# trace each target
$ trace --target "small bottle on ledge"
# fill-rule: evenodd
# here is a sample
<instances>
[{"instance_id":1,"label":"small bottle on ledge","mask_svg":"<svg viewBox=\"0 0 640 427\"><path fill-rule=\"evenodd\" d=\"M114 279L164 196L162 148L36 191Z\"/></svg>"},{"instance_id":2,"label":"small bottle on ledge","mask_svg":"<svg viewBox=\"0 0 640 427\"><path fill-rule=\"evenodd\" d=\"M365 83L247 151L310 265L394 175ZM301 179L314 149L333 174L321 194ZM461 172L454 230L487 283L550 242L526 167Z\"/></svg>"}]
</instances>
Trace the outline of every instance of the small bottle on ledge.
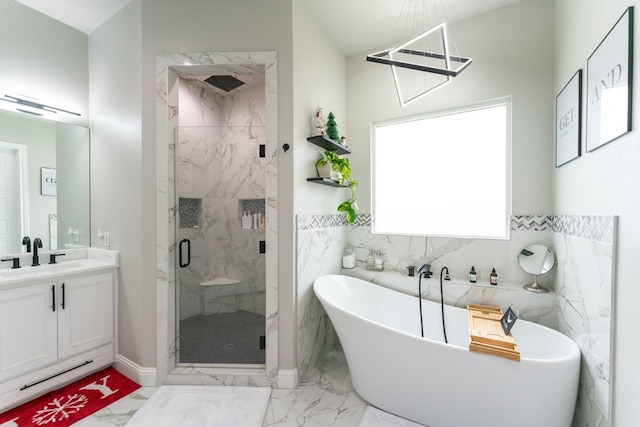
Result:
<instances>
[{"instance_id":1,"label":"small bottle on ledge","mask_svg":"<svg viewBox=\"0 0 640 427\"><path fill-rule=\"evenodd\" d=\"M494 268L493 267L490 276L490 284L493 285L497 285L498 283L498 276Z\"/></svg>"},{"instance_id":2,"label":"small bottle on ledge","mask_svg":"<svg viewBox=\"0 0 640 427\"><path fill-rule=\"evenodd\" d=\"M476 283L477 279L477 274L475 269L474 266L472 266L469 273L469 281L472 283Z\"/></svg>"}]
</instances>

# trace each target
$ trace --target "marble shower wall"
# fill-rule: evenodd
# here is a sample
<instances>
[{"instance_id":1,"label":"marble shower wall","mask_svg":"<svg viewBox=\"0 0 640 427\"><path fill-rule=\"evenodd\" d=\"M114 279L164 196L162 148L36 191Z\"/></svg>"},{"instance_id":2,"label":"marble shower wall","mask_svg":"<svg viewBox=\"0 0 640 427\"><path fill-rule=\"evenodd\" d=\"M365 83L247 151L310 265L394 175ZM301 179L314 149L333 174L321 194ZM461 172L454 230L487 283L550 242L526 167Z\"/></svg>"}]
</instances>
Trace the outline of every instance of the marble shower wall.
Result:
<instances>
[{"instance_id":1,"label":"marble shower wall","mask_svg":"<svg viewBox=\"0 0 640 427\"><path fill-rule=\"evenodd\" d=\"M242 310L265 315L265 256L259 253L259 242L265 239L265 231L261 229L243 229L240 224L240 218L246 204L255 204L256 199L262 201L262 213L264 213L265 181L265 159L259 157L259 145L264 143L264 113L260 114L258 106L264 103L264 87L248 88L231 97L221 96L197 80L188 80L180 83L180 120L183 125L176 129L178 190L180 201L180 239L186 238L191 241L191 266L180 269L180 318L184 319L198 313L218 313ZM199 283L218 278L238 279L241 284L201 287ZM205 126L187 126L188 124L201 123ZM183 216L196 217L187 222ZM239 127L233 122L247 123Z\"/></svg>"},{"instance_id":2,"label":"marble shower wall","mask_svg":"<svg viewBox=\"0 0 640 427\"><path fill-rule=\"evenodd\" d=\"M571 338L579 345L582 355L580 382L580 389L574 422L574 426L610 426L610 399L611 349L613 301L613 272L617 218L610 216L577 216L559 215L554 217L554 246L558 261L556 276L556 286L559 304L559 330Z\"/></svg>"}]
</instances>

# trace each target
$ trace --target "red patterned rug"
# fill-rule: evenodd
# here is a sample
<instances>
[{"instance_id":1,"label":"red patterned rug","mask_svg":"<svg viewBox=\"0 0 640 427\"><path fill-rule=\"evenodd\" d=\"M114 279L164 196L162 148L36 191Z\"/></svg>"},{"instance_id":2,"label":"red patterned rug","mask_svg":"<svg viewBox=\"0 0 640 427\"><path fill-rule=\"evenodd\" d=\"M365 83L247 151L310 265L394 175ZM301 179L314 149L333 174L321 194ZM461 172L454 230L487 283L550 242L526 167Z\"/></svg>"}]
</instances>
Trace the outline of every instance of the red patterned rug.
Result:
<instances>
[{"instance_id":1,"label":"red patterned rug","mask_svg":"<svg viewBox=\"0 0 640 427\"><path fill-rule=\"evenodd\" d=\"M15 427L38 426L64 427L69 426L127 395L141 387L118 372L113 368L109 367L57 390L55 390L4 413L0 414L0 427Z\"/></svg>"}]
</instances>

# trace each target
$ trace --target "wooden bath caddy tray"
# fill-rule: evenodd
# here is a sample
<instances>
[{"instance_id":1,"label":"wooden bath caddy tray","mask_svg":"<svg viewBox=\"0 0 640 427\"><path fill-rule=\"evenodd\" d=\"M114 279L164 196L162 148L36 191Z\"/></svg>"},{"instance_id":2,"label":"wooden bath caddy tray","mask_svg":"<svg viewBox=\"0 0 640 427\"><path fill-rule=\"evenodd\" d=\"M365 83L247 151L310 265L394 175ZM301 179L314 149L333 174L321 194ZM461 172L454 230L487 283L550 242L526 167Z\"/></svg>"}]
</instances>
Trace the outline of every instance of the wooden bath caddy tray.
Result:
<instances>
[{"instance_id":1,"label":"wooden bath caddy tray","mask_svg":"<svg viewBox=\"0 0 640 427\"><path fill-rule=\"evenodd\" d=\"M520 361L520 354L515 341L511 333L505 334L500 321L503 315L502 310L498 307L475 304L467 304L468 313L469 335L470 335L469 350L503 357L516 361Z\"/></svg>"}]
</instances>

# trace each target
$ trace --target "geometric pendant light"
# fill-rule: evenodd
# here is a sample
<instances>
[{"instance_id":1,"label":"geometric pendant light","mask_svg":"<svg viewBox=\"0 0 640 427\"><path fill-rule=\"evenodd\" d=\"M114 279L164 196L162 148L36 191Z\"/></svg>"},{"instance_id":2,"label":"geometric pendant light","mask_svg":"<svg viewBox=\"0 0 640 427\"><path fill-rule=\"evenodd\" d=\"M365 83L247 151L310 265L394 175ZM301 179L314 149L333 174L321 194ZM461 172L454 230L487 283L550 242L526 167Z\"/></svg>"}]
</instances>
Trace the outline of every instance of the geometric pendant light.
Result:
<instances>
[{"instance_id":1,"label":"geometric pendant light","mask_svg":"<svg viewBox=\"0 0 640 427\"><path fill-rule=\"evenodd\" d=\"M390 65L392 72L396 89L401 106L404 106L441 87L448 83L471 64L472 59L463 57L450 55L446 26L446 22L443 22L424 32L395 48L368 55L366 61ZM404 81L404 76L399 74L401 70L407 70L411 73L431 73L436 76L428 82L423 90L411 94L408 88L409 83ZM426 50L421 47L427 43L430 49ZM457 67L451 67L454 63Z\"/></svg>"}]
</instances>

